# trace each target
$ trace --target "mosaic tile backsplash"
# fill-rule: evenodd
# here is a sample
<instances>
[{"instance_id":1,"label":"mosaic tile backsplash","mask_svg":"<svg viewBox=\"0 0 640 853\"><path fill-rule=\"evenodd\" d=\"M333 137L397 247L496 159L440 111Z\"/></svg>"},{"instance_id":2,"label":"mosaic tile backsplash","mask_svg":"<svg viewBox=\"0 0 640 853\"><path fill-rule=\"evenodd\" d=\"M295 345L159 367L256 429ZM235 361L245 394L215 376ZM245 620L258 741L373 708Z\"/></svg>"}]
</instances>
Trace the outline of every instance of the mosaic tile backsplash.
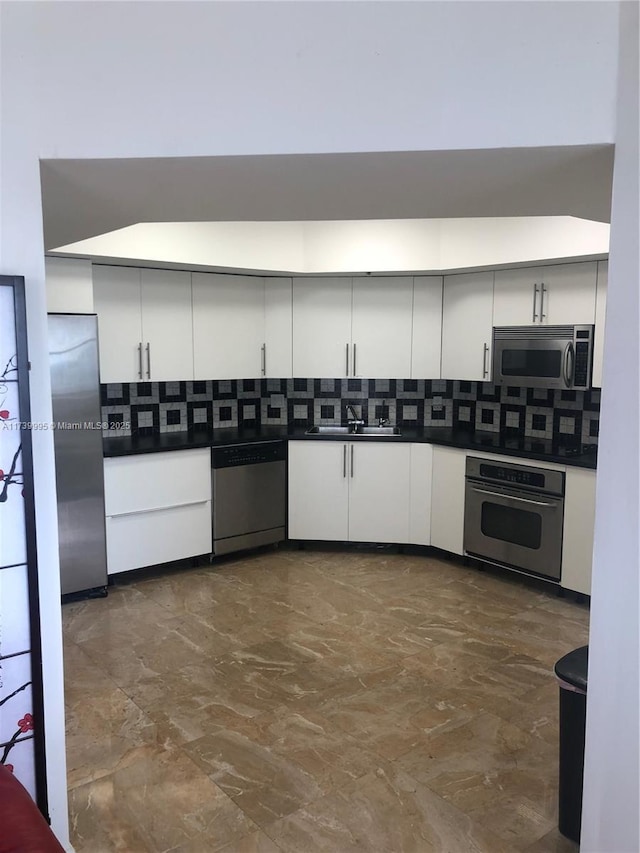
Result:
<instances>
[{"instance_id":1,"label":"mosaic tile backsplash","mask_svg":"<svg viewBox=\"0 0 640 853\"><path fill-rule=\"evenodd\" d=\"M101 386L102 420L110 425L104 434L110 436L245 426L288 425L307 426L347 422L346 406L350 404L367 423L377 423L382 416L394 425L476 429L558 441L598 444L600 390L582 391L545 390L468 381L399 379L304 379L294 378L105 384Z\"/></svg>"}]
</instances>

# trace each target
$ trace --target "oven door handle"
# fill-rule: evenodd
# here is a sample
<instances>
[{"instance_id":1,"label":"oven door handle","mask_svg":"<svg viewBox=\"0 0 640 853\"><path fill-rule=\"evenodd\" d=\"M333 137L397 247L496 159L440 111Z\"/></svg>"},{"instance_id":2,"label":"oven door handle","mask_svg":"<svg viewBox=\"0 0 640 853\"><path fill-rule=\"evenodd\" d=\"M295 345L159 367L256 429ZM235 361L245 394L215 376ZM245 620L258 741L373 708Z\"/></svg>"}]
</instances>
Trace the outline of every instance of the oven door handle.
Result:
<instances>
[{"instance_id":1,"label":"oven door handle","mask_svg":"<svg viewBox=\"0 0 640 853\"><path fill-rule=\"evenodd\" d=\"M511 501L515 501L544 507L555 508L559 504L556 502L552 503L528 499L481 489L474 486L470 489L477 493L505 499Z\"/></svg>"}]
</instances>

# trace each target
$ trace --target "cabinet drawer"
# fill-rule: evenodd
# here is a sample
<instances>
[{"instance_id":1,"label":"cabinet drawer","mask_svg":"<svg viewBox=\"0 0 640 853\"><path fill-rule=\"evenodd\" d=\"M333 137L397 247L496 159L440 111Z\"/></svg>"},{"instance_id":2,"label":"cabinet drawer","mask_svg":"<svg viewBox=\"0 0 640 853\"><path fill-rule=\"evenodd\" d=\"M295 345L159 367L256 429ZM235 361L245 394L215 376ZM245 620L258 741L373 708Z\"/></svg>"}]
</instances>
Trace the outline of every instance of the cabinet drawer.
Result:
<instances>
[{"instance_id":1,"label":"cabinet drawer","mask_svg":"<svg viewBox=\"0 0 640 853\"><path fill-rule=\"evenodd\" d=\"M211 500L194 504L147 512L107 517L106 522L108 575L139 568L210 553L212 549Z\"/></svg>"},{"instance_id":2,"label":"cabinet drawer","mask_svg":"<svg viewBox=\"0 0 640 853\"><path fill-rule=\"evenodd\" d=\"M142 510L151 510L211 499L211 466L209 449L195 449L105 459L104 469L105 477L105 509L107 517Z\"/></svg>"}]
</instances>

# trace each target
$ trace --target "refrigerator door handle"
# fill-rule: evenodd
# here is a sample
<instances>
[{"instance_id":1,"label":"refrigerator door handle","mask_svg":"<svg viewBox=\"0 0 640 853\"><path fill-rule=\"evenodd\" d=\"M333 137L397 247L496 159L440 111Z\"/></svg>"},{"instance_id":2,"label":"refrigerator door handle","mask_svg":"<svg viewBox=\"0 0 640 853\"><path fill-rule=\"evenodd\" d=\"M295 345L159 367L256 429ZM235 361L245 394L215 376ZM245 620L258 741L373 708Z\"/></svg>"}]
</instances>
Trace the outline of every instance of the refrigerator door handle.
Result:
<instances>
[{"instance_id":1,"label":"refrigerator door handle","mask_svg":"<svg viewBox=\"0 0 640 853\"><path fill-rule=\"evenodd\" d=\"M146 343L147 365L147 379L150 379L151 375L151 371L150 348L150 343L148 342Z\"/></svg>"},{"instance_id":2,"label":"refrigerator door handle","mask_svg":"<svg viewBox=\"0 0 640 853\"><path fill-rule=\"evenodd\" d=\"M138 376L141 381L143 377L143 363L142 348L143 346L141 341L138 345Z\"/></svg>"}]
</instances>

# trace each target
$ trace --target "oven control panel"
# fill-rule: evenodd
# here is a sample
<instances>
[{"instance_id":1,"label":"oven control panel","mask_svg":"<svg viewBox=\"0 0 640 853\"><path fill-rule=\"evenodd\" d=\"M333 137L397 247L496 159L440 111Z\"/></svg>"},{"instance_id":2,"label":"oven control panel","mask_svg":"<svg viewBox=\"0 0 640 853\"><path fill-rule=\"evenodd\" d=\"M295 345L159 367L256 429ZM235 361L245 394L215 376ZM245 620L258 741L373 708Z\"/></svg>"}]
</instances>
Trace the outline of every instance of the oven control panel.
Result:
<instances>
[{"instance_id":1,"label":"oven control panel","mask_svg":"<svg viewBox=\"0 0 640 853\"><path fill-rule=\"evenodd\" d=\"M467 457L466 464L466 477L479 482L498 484L519 488L529 491L560 495L564 494L565 475L563 472L530 466L496 462L475 457Z\"/></svg>"}]
</instances>

